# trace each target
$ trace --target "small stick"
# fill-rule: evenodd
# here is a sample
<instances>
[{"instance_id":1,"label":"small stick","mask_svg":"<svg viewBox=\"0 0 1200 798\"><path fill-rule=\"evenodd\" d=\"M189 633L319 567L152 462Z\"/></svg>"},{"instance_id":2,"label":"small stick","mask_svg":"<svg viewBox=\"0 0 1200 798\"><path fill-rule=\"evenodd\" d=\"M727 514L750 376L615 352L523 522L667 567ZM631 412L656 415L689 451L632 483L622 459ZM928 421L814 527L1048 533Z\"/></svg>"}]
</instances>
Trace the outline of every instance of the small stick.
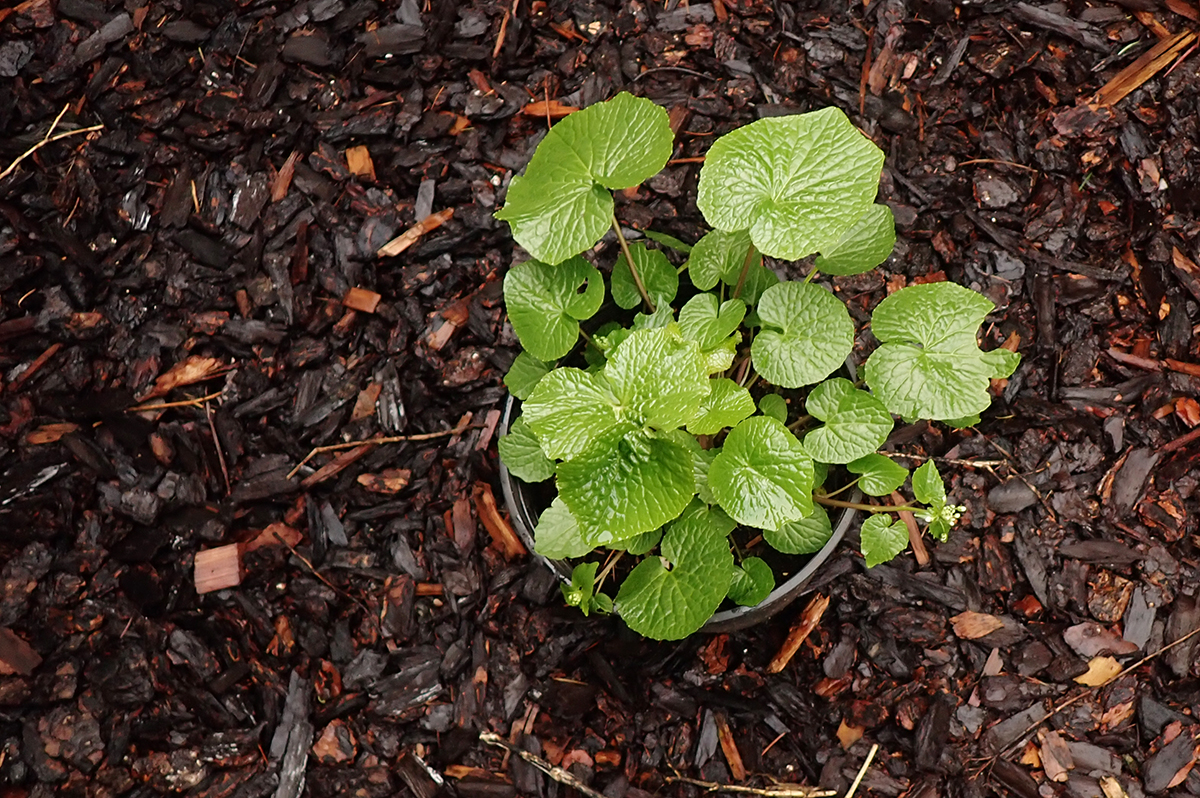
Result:
<instances>
[{"instance_id":1,"label":"small stick","mask_svg":"<svg viewBox=\"0 0 1200 798\"><path fill-rule=\"evenodd\" d=\"M656 307L649 296L631 253L629 246L614 212L612 219L612 226L618 240L619 245L628 265L635 284L649 311L654 314Z\"/></svg>"},{"instance_id":2,"label":"small stick","mask_svg":"<svg viewBox=\"0 0 1200 798\"><path fill-rule=\"evenodd\" d=\"M805 608L799 621L790 631L782 646L768 665L766 669L768 673L778 673L782 671L795 655L803 643L819 623L830 603L830 598L817 594Z\"/></svg>"},{"instance_id":3,"label":"small stick","mask_svg":"<svg viewBox=\"0 0 1200 798\"><path fill-rule=\"evenodd\" d=\"M847 793L845 798L852 798L863 779L867 770L878 750L878 744L873 744L857 775Z\"/></svg>"},{"instance_id":4,"label":"small stick","mask_svg":"<svg viewBox=\"0 0 1200 798\"><path fill-rule=\"evenodd\" d=\"M480 732L479 739L486 744L494 746L516 755L557 782L573 788L588 798L606 798L603 794L589 787L568 771L562 768L552 765L543 758L515 746L493 732Z\"/></svg>"},{"instance_id":5,"label":"small stick","mask_svg":"<svg viewBox=\"0 0 1200 798\"><path fill-rule=\"evenodd\" d=\"M169 402L137 406L125 410L130 413L159 410L189 406L198 407L208 402L221 396L222 392L219 391L199 398Z\"/></svg>"},{"instance_id":6,"label":"small stick","mask_svg":"<svg viewBox=\"0 0 1200 798\"><path fill-rule=\"evenodd\" d=\"M978 159L972 159L964 161L958 163L958 166L977 164L993 164L1002 165L1025 170L1032 172L1036 174L1040 170L1022 164L1010 161L998 159L993 159L982 158Z\"/></svg>"},{"instance_id":7,"label":"small stick","mask_svg":"<svg viewBox=\"0 0 1200 798\"><path fill-rule=\"evenodd\" d=\"M227 494L231 492L231 485L228 470L219 437L215 428L210 404L207 403L204 405L210 430L213 437L213 443L217 453L220 467L226 484Z\"/></svg>"},{"instance_id":8,"label":"small stick","mask_svg":"<svg viewBox=\"0 0 1200 798\"><path fill-rule=\"evenodd\" d=\"M9 386L10 393L20 390L62 347L62 343L55 343L50 345L47 349L32 362L27 369L18 376Z\"/></svg>"},{"instance_id":9,"label":"small stick","mask_svg":"<svg viewBox=\"0 0 1200 798\"><path fill-rule=\"evenodd\" d=\"M467 412L453 429L430 433L375 438L363 440L359 440L317 447L311 450L309 454L295 467L288 473L286 479L292 479L306 463L319 454L362 446L371 446L410 441L420 441L452 436L460 434L468 428L472 415Z\"/></svg>"},{"instance_id":10,"label":"small stick","mask_svg":"<svg viewBox=\"0 0 1200 798\"><path fill-rule=\"evenodd\" d=\"M62 117L70 107L68 103L60 112L51 125L44 138L19 156L0 174L1 181L14 171L20 163L46 145L68 137L102 129L104 125L100 124L71 131L67 131L56 135L52 135Z\"/></svg>"},{"instance_id":11,"label":"small stick","mask_svg":"<svg viewBox=\"0 0 1200 798\"><path fill-rule=\"evenodd\" d=\"M668 782L682 783L704 788L709 792L741 793L769 798L829 798L837 795L836 791L798 785L774 785L770 787L760 788L746 786L703 781L680 776L667 776L664 780Z\"/></svg>"}]
</instances>

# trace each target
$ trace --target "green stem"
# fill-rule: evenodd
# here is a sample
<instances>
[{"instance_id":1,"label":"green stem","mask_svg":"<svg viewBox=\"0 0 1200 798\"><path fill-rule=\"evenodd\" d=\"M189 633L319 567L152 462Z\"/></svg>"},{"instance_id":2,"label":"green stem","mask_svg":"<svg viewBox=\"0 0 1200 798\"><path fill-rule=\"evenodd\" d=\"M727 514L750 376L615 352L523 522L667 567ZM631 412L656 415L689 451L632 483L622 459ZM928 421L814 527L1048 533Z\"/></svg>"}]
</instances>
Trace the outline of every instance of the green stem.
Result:
<instances>
[{"instance_id":1,"label":"green stem","mask_svg":"<svg viewBox=\"0 0 1200 798\"><path fill-rule=\"evenodd\" d=\"M793 422L787 425L788 429L794 433L809 422L813 417L810 415L802 415Z\"/></svg>"},{"instance_id":2,"label":"green stem","mask_svg":"<svg viewBox=\"0 0 1200 798\"><path fill-rule=\"evenodd\" d=\"M861 480L861 475L839 489L827 494L824 494L824 498L831 498L852 488Z\"/></svg>"},{"instance_id":3,"label":"green stem","mask_svg":"<svg viewBox=\"0 0 1200 798\"><path fill-rule=\"evenodd\" d=\"M807 284L814 280L819 273L817 269L813 268L803 281L804 284Z\"/></svg>"},{"instance_id":4,"label":"green stem","mask_svg":"<svg viewBox=\"0 0 1200 798\"><path fill-rule=\"evenodd\" d=\"M874 513L881 513L905 511L916 512L922 511L926 508L914 506L875 505L842 501L814 494L813 499L816 503L828 506L859 510Z\"/></svg>"},{"instance_id":5,"label":"green stem","mask_svg":"<svg viewBox=\"0 0 1200 798\"><path fill-rule=\"evenodd\" d=\"M747 376L749 379L744 380L741 387L747 390L753 387L759 378L759 375L751 368Z\"/></svg>"},{"instance_id":6,"label":"green stem","mask_svg":"<svg viewBox=\"0 0 1200 798\"><path fill-rule=\"evenodd\" d=\"M750 268L757 253L758 252L752 242L749 246L732 298L740 298L746 282Z\"/></svg>"},{"instance_id":7,"label":"green stem","mask_svg":"<svg viewBox=\"0 0 1200 798\"><path fill-rule=\"evenodd\" d=\"M656 308L649 296L633 258L627 241L624 236L614 212L612 219L612 226L616 234L620 248L628 264L632 278L650 313L654 313Z\"/></svg>"}]
</instances>

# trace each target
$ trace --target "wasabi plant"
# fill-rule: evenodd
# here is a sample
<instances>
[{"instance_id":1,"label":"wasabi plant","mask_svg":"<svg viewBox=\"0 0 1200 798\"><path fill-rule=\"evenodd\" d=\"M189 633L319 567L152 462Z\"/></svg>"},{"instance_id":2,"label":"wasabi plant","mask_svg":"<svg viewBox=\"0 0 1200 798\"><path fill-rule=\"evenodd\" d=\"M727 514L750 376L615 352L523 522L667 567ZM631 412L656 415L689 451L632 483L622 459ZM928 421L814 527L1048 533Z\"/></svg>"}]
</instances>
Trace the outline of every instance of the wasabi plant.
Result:
<instances>
[{"instance_id":1,"label":"wasabi plant","mask_svg":"<svg viewBox=\"0 0 1200 798\"><path fill-rule=\"evenodd\" d=\"M534 258L510 268L503 287L509 319L523 349L504 380L523 408L498 447L507 469L526 483L555 479L558 495L536 523L536 550L550 558L586 558L599 549L611 552L582 561L563 590L566 601L586 612L616 610L631 628L651 638L678 639L700 628L725 600L755 606L775 588L773 570L744 545L753 538L786 555L818 552L833 534L828 507L865 510L860 539L867 567L890 560L909 544L909 531L893 514L912 510L935 538L945 540L963 508L948 505L944 483L932 461L912 472L879 451L898 417L970 425L990 403L990 379L1010 376L1020 358L1006 349L979 350L979 327L994 305L968 288L943 282L899 289L873 309L870 327L879 344L866 361L860 384L840 375L855 343L856 327L844 303L815 277L863 273L886 261L896 242L892 212L875 201L884 154L835 108L753 122L714 141L699 175L698 206L711 229L693 246L647 231L650 241L687 253L686 264L676 269L662 250L627 240L614 216L611 191L636 186L665 167L674 142L665 111L650 101L624 93L560 120L539 144L524 174L513 178L498 218L509 222L514 239ZM911 479L912 502L902 506L848 502L835 496L854 485L869 496L889 496ZM620 248L607 277L583 256L611 227ZM780 281L762 256L789 261L815 256L805 281ZM607 296L632 319L626 326L611 322L584 333L579 325L598 314ZM640 557L611 598L602 588L622 556ZM839 490L826 490L824 480L834 466L845 476ZM683 271L692 286L679 296Z\"/></svg>"}]
</instances>

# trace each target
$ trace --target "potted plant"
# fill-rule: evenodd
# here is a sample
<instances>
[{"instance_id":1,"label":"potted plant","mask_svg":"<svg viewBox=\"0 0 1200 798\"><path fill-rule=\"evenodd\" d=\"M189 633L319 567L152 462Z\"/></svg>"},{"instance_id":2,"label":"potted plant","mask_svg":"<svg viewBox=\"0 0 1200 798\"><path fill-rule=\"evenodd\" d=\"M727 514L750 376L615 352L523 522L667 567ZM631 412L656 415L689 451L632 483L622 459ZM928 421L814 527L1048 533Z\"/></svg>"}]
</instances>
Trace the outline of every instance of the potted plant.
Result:
<instances>
[{"instance_id":1,"label":"potted plant","mask_svg":"<svg viewBox=\"0 0 1200 798\"><path fill-rule=\"evenodd\" d=\"M859 538L868 567L889 560L909 545L908 529L892 514L911 509L943 541L962 509L948 504L942 479L931 461L912 472L877 451L893 429L895 416L968 425L990 404L990 379L1010 376L1020 358L1006 349L980 351L977 331L994 305L976 292L947 282L898 289L872 311L870 329L879 344L866 360L860 383L839 374L855 346L856 327L844 303L816 277L862 273L887 260L895 241L892 212L875 201L884 154L836 108L755 121L715 140L700 172L697 206L712 229L692 246L648 232L653 241L688 252L685 265L675 268L664 252L626 239L616 220L611 191L636 186L666 166L674 141L665 111L650 101L624 93L560 120L539 144L523 175L512 178L499 218L508 221L514 238L533 258L510 268L503 285L508 316L523 349L504 380L522 408L498 443L506 470L529 484L552 480L556 494L535 522L535 551L549 558L576 561L563 595L583 611L616 611L632 629L652 638L679 639L701 628L725 601L754 607L775 590L775 576L758 551L819 552L835 536L828 509L855 509L865 514ZM621 249L605 284L604 275L583 256L611 227ZM816 254L804 281L781 281L763 262L763 255L793 262ZM886 497L910 479L914 502L903 506L846 501L845 490ZM596 316L608 297L632 317L584 332L579 325ZM612 597L601 588L614 582L615 563L635 560ZM837 490L824 486L833 470L846 476ZM683 272L691 288L680 296Z\"/></svg>"}]
</instances>

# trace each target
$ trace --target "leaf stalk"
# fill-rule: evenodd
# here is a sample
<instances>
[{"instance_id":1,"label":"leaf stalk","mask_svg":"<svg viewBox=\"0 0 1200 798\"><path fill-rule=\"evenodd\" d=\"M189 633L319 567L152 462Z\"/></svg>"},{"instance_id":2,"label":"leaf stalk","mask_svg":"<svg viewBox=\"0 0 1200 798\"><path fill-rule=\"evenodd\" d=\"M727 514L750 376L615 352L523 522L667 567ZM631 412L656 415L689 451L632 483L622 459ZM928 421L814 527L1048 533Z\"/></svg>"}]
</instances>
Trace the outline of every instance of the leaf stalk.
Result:
<instances>
[{"instance_id":1,"label":"leaf stalk","mask_svg":"<svg viewBox=\"0 0 1200 798\"><path fill-rule=\"evenodd\" d=\"M612 219L612 226L618 240L620 248L628 264L634 282L649 312L654 313L656 309L654 304L649 296L631 253L627 240L624 236L614 212Z\"/></svg>"},{"instance_id":2,"label":"leaf stalk","mask_svg":"<svg viewBox=\"0 0 1200 798\"><path fill-rule=\"evenodd\" d=\"M752 242L748 248L736 286L732 298L740 298L746 282L750 268L758 251Z\"/></svg>"},{"instance_id":3,"label":"leaf stalk","mask_svg":"<svg viewBox=\"0 0 1200 798\"><path fill-rule=\"evenodd\" d=\"M922 507L914 506L876 505L844 501L814 494L813 501L821 505L843 508L852 509L874 513L883 513L904 511L915 512L926 510Z\"/></svg>"}]
</instances>

